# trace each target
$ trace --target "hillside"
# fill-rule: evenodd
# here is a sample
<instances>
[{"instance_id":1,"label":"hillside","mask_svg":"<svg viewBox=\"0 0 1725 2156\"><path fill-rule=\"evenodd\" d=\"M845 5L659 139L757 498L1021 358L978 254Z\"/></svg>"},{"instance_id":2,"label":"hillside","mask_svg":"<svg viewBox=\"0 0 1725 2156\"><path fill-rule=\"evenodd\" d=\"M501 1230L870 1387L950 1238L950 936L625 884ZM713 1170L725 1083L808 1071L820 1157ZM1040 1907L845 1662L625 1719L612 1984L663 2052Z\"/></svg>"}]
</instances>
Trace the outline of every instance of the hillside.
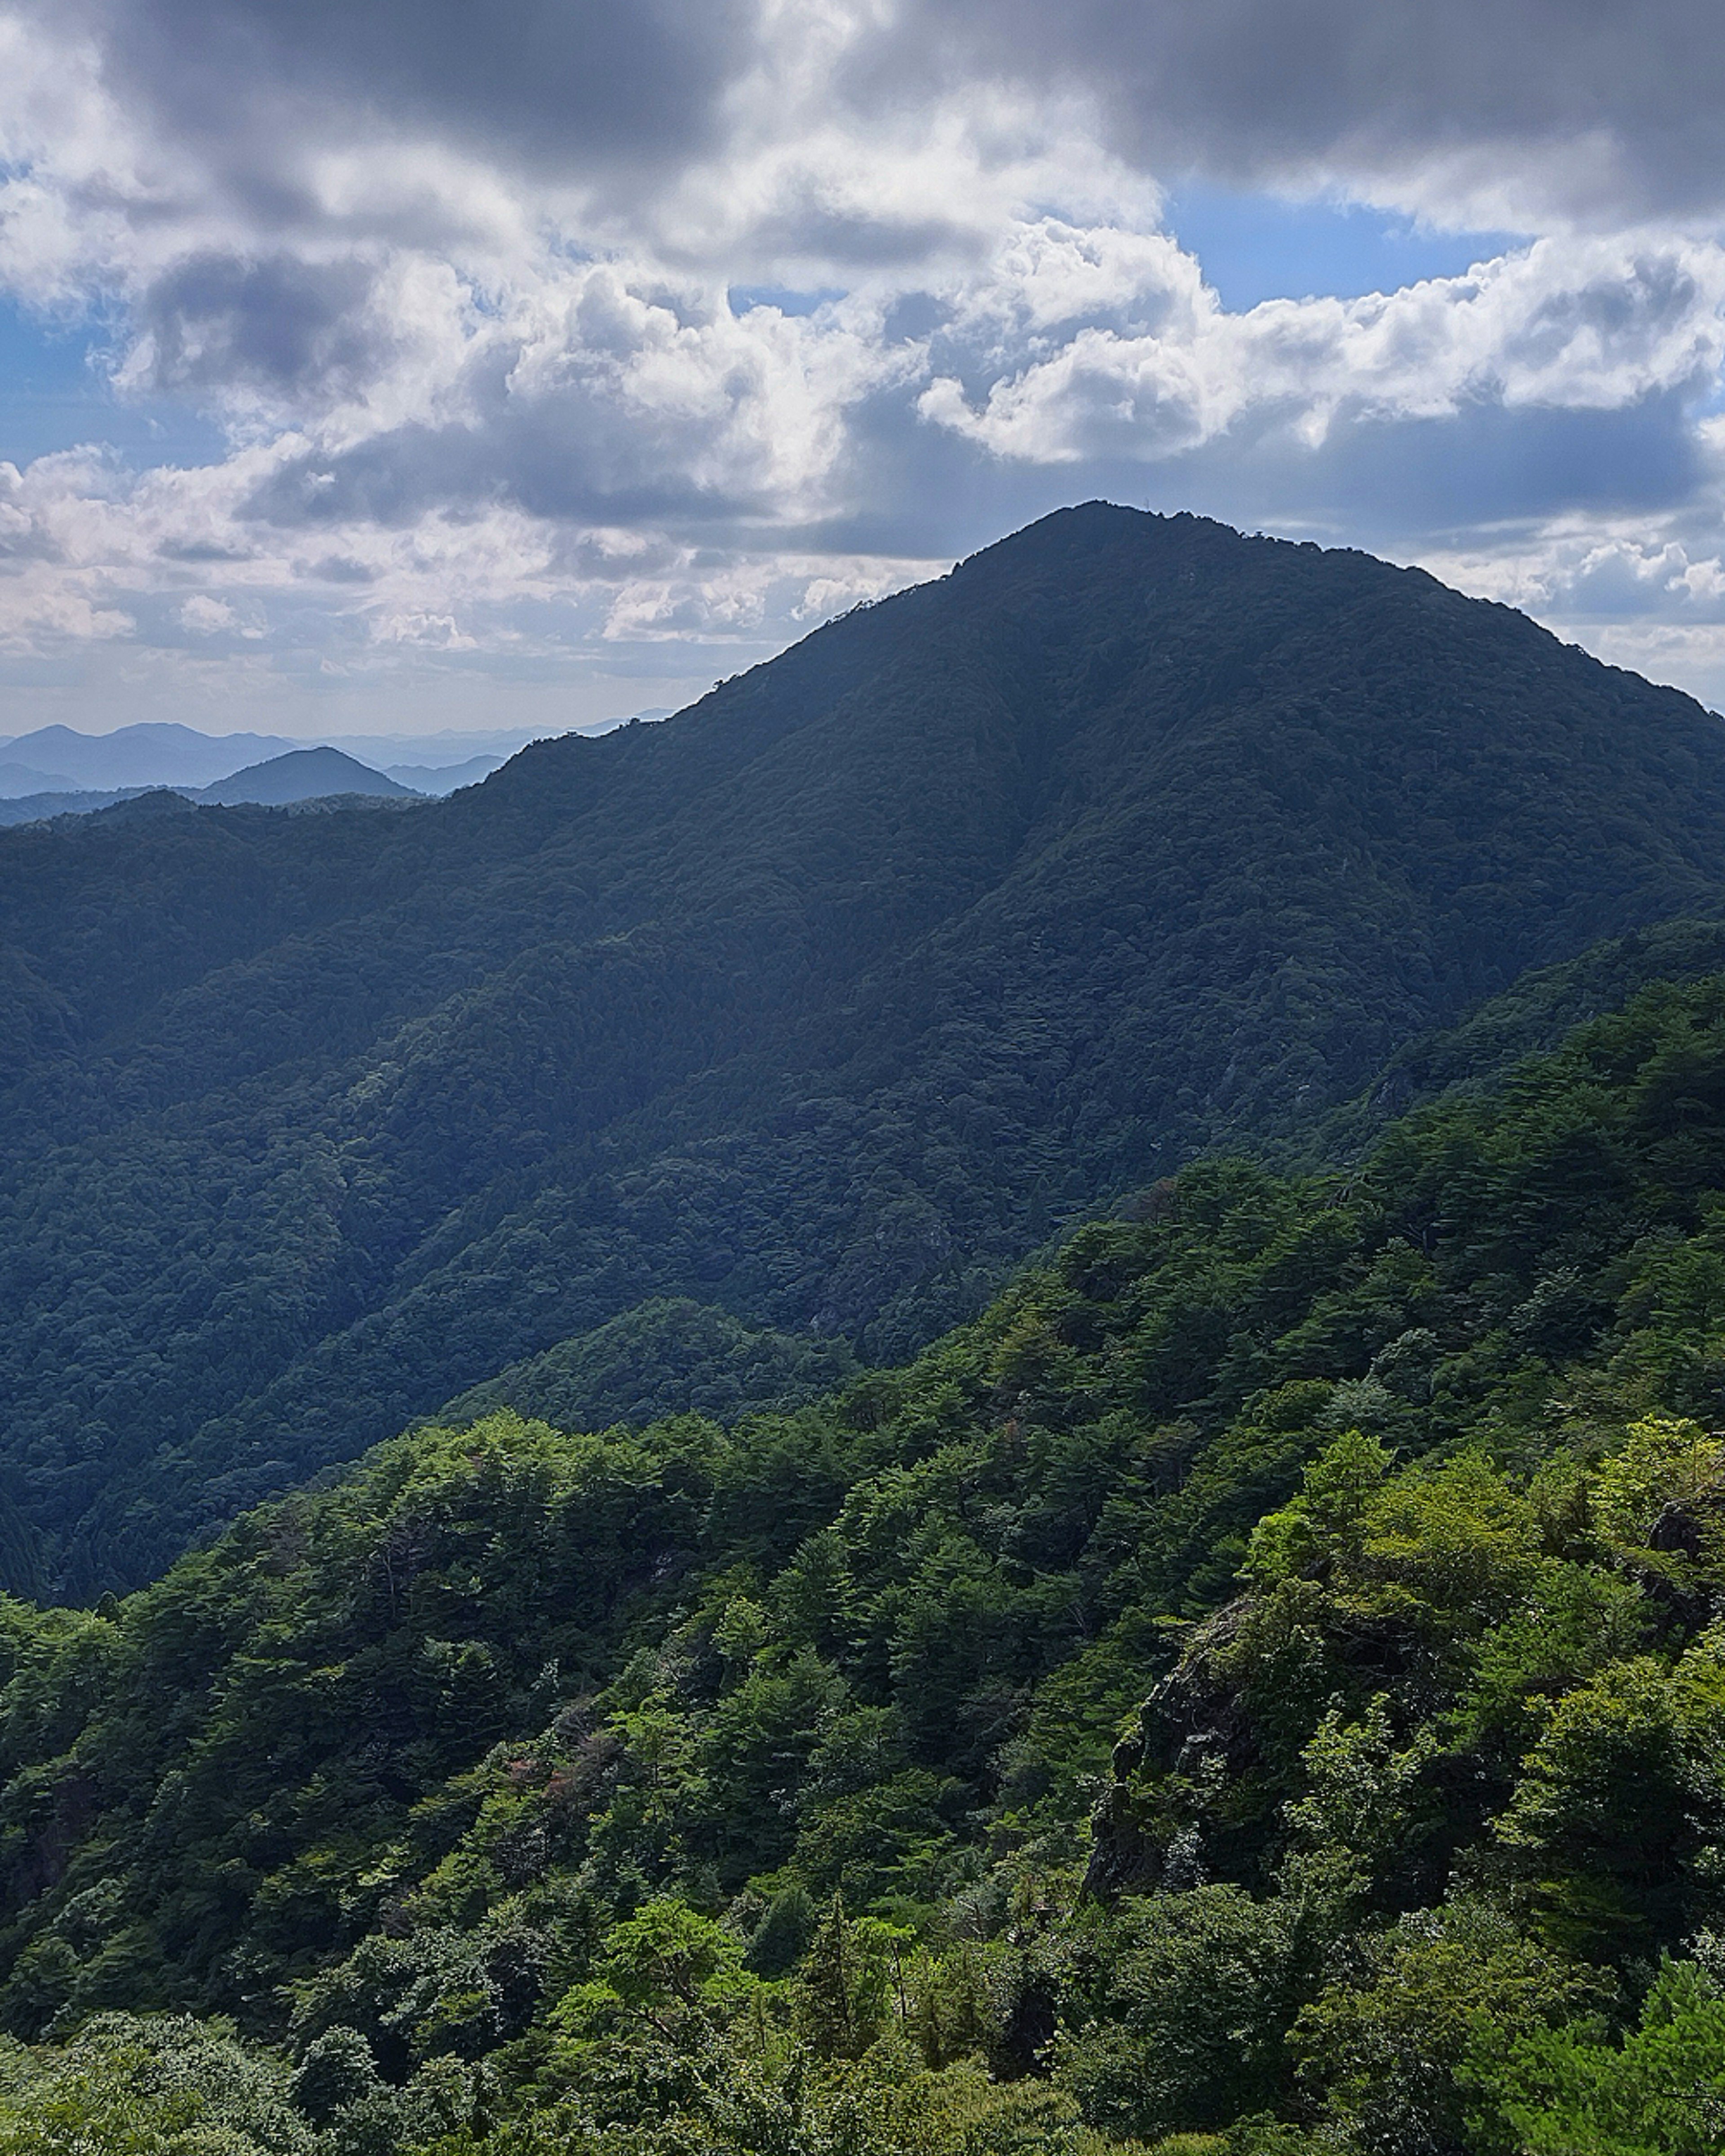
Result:
<instances>
[{"instance_id":1,"label":"hillside","mask_svg":"<svg viewBox=\"0 0 1725 2156\"><path fill-rule=\"evenodd\" d=\"M176 723L144 722L126 726L104 734L90 735L56 724L0 742L8 761L53 773L55 785L110 792L163 786L200 787L218 781L241 767L295 749L297 744L280 737L246 732L214 737Z\"/></svg>"},{"instance_id":2,"label":"hillside","mask_svg":"<svg viewBox=\"0 0 1725 2156\"><path fill-rule=\"evenodd\" d=\"M60 774L44 772L19 762L0 760L0 799L8 799L30 793L71 788L71 782Z\"/></svg>"},{"instance_id":3,"label":"hillside","mask_svg":"<svg viewBox=\"0 0 1725 2156\"><path fill-rule=\"evenodd\" d=\"M1009 1267L1060 1226L1216 1142L1290 1142L1366 1084L1394 1050L1604 936L1719 907L1725 888L1725 738L1701 707L1564 647L1522 618L1374 561L1096 505L1049 518L931 584L845 618L665 723L535 745L480 786L390 817L213 809L0 833L0 961L7 976L0 1201L0 1549L14 1585L78 1598L151 1576L194 1533L485 1381L657 1297L716 1306L748 1329L845 1341L867 1360L894 1360L978 1307Z\"/></svg>"},{"instance_id":4,"label":"hillside","mask_svg":"<svg viewBox=\"0 0 1725 2156\"><path fill-rule=\"evenodd\" d=\"M392 1442L337 1483L261 1510L145 1591L93 1613L3 1609L0 2018L23 2039L80 2031L68 2046L0 2052L0 2126L25 2138L52 2114L74 2146L152 2148L151 2121L229 2131L222 2149L551 2156L552 2150L853 2151L855 2156L1372 2156L1701 2151L1725 2082L1722 1888L1725 1445L1708 1433L1725 1361L1725 977L1651 989L1480 1100L1453 1099L1395 1125L1354 1172L1300 1180L1224 1161L1184 1170L1135 1221L1093 1225L906 1369L865 1374L798 1411L581 1437L507 1416ZM236 2016L230 2028L132 2018L157 2009Z\"/></svg>"},{"instance_id":5,"label":"hillside","mask_svg":"<svg viewBox=\"0 0 1725 2156\"><path fill-rule=\"evenodd\" d=\"M505 755L487 752L449 764L398 763L389 765L386 774L409 791L426 795L441 796L484 780L508 760Z\"/></svg>"},{"instance_id":6,"label":"hillside","mask_svg":"<svg viewBox=\"0 0 1725 2156\"><path fill-rule=\"evenodd\" d=\"M249 766L199 790L199 800L214 805L282 805L329 797L357 795L407 799L415 790L335 749L321 747L290 751Z\"/></svg>"}]
</instances>

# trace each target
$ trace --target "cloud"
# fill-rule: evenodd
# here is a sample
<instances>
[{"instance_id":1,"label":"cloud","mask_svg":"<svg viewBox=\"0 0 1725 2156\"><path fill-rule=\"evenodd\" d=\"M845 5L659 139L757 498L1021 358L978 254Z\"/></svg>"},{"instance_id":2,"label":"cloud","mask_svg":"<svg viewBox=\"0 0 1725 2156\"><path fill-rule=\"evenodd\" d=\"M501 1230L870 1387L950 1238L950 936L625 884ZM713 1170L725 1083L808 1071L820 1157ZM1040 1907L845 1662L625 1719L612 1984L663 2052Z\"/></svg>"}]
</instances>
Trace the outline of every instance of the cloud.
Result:
<instances>
[{"instance_id":1,"label":"cloud","mask_svg":"<svg viewBox=\"0 0 1725 2156\"><path fill-rule=\"evenodd\" d=\"M567 180L619 169L631 174L696 154L709 142L726 89L750 58L757 23L745 0L498 0L481 9L462 0L55 0L53 16L100 48L105 80L168 139L197 146L263 225L300 223L317 212L316 195L295 168L318 148L380 133L408 141L421 137L475 150L486 161Z\"/></svg>"},{"instance_id":2,"label":"cloud","mask_svg":"<svg viewBox=\"0 0 1725 2156\"><path fill-rule=\"evenodd\" d=\"M912 0L885 36L854 55L855 95L865 104L952 74L1063 85L1093 98L1115 144L1137 162L1254 184L1348 187L1479 224L1514 226L1558 218L1612 227L1661 216L1715 218L1725 205L1725 34L1708 0L1646 0L1633 8L1554 0Z\"/></svg>"},{"instance_id":3,"label":"cloud","mask_svg":"<svg viewBox=\"0 0 1725 2156\"><path fill-rule=\"evenodd\" d=\"M1099 492L1369 543L1586 624L1656 622L1686 665L1725 624L1709 579L1722 553L1711 405L1725 360L1722 33L1698 8L1661 5L1629 18L1538 0L1434 8L1358 0L1076 0L1056 11L1025 0L513 0L481 13L454 0L0 0L0 285L59 322L83 319L116 398L177 399L220 424L228 452L206 465L140 470L91 450L0 470L0 638L48 660L88 638L230 680L436 676L624 668L733 670L834 610L928 571L1060 501ZM1230 312L1164 221L1163 184L1183 169L1488 220L1529 236L1457 278Z\"/></svg>"},{"instance_id":4,"label":"cloud","mask_svg":"<svg viewBox=\"0 0 1725 2156\"><path fill-rule=\"evenodd\" d=\"M1177 272L1135 295L1141 313L1162 316L1152 327L1082 317L1049 352L1012 370L1008 357L983 400L972 402L952 376L939 375L920 398L921 413L1004 455L1065 462L1110 453L1151 459L1202 445L1256 413L1274 413L1312 448L1322 445L1340 414L1371 419L1452 418L1469 405L1615 411L1667 392L1704 387L1725 359L1725 253L1712 243L1656 247L1546 241L1463 278L1430 280L1396 294L1350 300L1272 301L1232 316ZM1018 290L1034 292L1041 250L1025 249L1018 279L1007 270L971 304L969 315L1017 316L1027 331L1037 326L1034 309L1012 309ZM1061 234L1062 252L1082 255L1082 244Z\"/></svg>"},{"instance_id":5,"label":"cloud","mask_svg":"<svg viewBox=\"0 0 1725 2156\"><path fill-rule=\"evenodd\" d=\"M230 396L257 390L273 398L314 397L320 403L340 398L387 365L388 341L372 316L375 274L355 258L311 263L282 253L253 260L232 254L200 253L180 261L145 290L138 310L140 333L124 379L164 393Z\"/></svg>"},{"instance_id":6,"label":"cloud","mask_svg":"<svg viewBox=\"0 0 1725 2156\"><path fill-rule=\"evenodd\" d=\"M179 619L183 626L197 634L208 635L234 630L239 626L239 617L232 604L199 592L185 601L178 609Z\"/></svg>"}]
</instances>

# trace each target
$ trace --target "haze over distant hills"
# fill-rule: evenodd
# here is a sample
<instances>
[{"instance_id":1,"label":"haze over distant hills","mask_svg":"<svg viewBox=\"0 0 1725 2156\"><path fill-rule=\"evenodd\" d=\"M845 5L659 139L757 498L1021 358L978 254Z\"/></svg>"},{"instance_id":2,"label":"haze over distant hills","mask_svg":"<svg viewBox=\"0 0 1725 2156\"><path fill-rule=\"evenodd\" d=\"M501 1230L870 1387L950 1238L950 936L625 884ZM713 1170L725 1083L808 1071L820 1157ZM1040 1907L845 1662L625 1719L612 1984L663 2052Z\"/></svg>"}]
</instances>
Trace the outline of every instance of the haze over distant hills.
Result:
<instances>
[{"instance_id":1,"label":"haze over distant hills","mask_svg":"<svg viewBox=\"0 0 1725 2156\"><path fill-rule=\"evenodd\" d=\"M37 817L95 808L126 791L167 785L197 794L244 769L317 746L346 756L416 793L440 796L480 780L538 735L520 729L377 737L335 737L317 745L245 732L213 736L174 723L145 722L92 736L56 725L0 742L0 802L27 801ZM590 736L613 730L620 721L593 723L578 730ZM645 721L669 716L656 707L634 715ZM69 798L81 791L103 797L84 803ZM12 814L5 821L34 820ZM54 797L35 805L37 796Z\"/></svg>"},{"instance_id":2,"label":"haze over distant hills","mask_svg":"<svg viewBox=\"0 0 1725 2156\"><path fill-rule=\"evenodd\" d=\"M199 799L213 806L246 803L270 805L350 795L408 799L414 791L333 748L320 747L290 751L246 768L200 791Z\"/></svg>"},{"instance_id":3,"label":"haze over distant hills","mask_svg":"<svg viewBox=\"0 0 1725 2156\"><path fill-rule=\"evenodd\" d=\"M1207 1142L1289 1139L1365 1083L1392 1051L1543 965L1673 915L1725 910L1725 732L1698 705L1568 649L1522 617L1373 560L1096 505L1052 516L930 584L836 622L666 724L538 744L480 786L398 816L98 818L0 839L6 1002L0 1293L20 1317L0 1348L0 1438L14 1575L79 1592L152 1571L192 1529L655 1297L716 1304L747 1325L895 1357L976 1305L1000 1270L1072 1214L1157 1177Z\"/></svg>"},{"instance_id":4,"label":"haze over distant hills","mask_svg":"<svg viewBox=\"0 0 1725 2156\"><path fill-rule=\"evenodd\" d=\"M47 792L74 790L74 783L63 773L44 772L21 763L0 759L0 799Z\"/></svg>"},{"instance_id":5,"label":"haze over distant hills","mask_svg":"<svg viewBox=\"0 0 1725 2156\"><path fill-rule=\"evenodd\" d=\"M151 721L126 726L107 734L91 736L56 724L0 742L0 756L33 772L49 774L56 784L106 790L159 785L204 786L230 775L234 771L296 748L300 744L281 737L244 732L213 737L177 723ZM7 791L31 792L46 788L8 785Z\"/></svg>"},{"instance_id":6,"label":"haze over distant hills","mask_svg":"<svg viewBox=\"0 0 1725 2156\"><path fill-rule=\"evenodd\" d=\"M447 769L398 767L397 775L382 773L335 748L290 750L203 787L94 788L30 792L8 798L0 793L0 828L13 828L67 815L88 814L146 798L157 805L171 798L188 805L295 807L308 803L366 799L403 802L442 796L481 780L508 759L501 754L479 756ZM414 785L398 773L410 772L422 783Z\"/></svg>"},{"instance_id":7,"label":"haze over distant hills","mask_svg":"<svg viewBox=\"0 0 1725 2156\"><path fill-rule=\"evenodd\" d=\"M394 762L386 767L385 775L413 792L433 795L443 795L484 779L508 759L503 753L491 752L475 755L449 766Z\"/></svg>"}]
</instances>

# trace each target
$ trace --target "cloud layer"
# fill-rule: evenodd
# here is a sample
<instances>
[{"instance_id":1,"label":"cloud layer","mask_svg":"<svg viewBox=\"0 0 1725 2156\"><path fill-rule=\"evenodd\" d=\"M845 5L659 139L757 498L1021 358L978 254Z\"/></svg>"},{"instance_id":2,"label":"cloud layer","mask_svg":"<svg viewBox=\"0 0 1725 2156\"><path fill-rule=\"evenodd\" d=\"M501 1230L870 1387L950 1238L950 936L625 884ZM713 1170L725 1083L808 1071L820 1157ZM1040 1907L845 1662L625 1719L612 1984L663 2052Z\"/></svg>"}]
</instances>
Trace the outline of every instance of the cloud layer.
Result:
<instances>
[{"instance_id":1,"label":"cloud layer","mask_svg":"<svg viewBox=\"0 0 1725 2156\"><path fill-rule=\"evenodd\" d=\"M906 84L926 79L932 65L1015 81L1063 85L1095 96L1110 141L1140 164L1191 166L1252 184L1343 184L1485 225L1558 222L1610 226L1657 217L1716 218L1725 202L1725 43L1717 11L1702 0L1649 0L1632 8L1595 0L922 0L896 22L885 56L858 55L861 70L893 69Z\"/></svg>"},{"instance_id":2,"label":"cloud layer","mask_svg":"<svg viewBox=\"0 0 1725 2156\"><path fill-rule=\"evenodd\" d=\"M1725 34L1699 8L1381 4L993 0L516 0L480 13L456 0L79 0L48 8L0 4L0 286L42 321L80 324L115 398L174 401L218 422L227 453L198 467L141 466L90 447L0 468L0 657L22 724L152 696L254 705L315 733L322 696L371 692L378 723L531 683L546 712L663 702L1060 501L1097 492L1371 545L1514 601L1654 672L1725 696L1719 380L1725 357ZM1389 293L1281 298L1230 313L1168 223L1166 186L1191 171L1519 233L1461 274Z\"/></svg>"}]
</instances>

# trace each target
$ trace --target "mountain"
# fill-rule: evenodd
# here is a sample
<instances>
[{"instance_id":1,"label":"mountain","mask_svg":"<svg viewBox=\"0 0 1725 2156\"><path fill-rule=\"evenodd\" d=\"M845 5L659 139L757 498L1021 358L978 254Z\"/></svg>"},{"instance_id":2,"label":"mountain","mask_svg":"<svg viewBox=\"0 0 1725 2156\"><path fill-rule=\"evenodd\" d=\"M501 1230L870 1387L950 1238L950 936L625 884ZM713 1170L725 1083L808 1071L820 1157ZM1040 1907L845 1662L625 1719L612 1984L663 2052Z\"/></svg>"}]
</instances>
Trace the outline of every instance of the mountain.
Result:
<instances>
[{"instance_id":1,"label":"mountain","mask_svg":"<svg viewBox=\"0 0 1725 2156\"><path fill-rule=\"evenodd\" d=\"M199 790L199 800L213 805L261 804L279 805L346 795L409 798L415 790L333 748L321 747L293 750L249 767Z\"/></svg>"},{"instance_id":2,"label":"mountain","mask_svg":"<svg viewBox=\"0 0 1725 2156\"><path fill-rule=\"evenodd\" d=\"M493 757L499 764L534 740L569 730L554 725L538 728L484 728L461 731L445 729L426 733L346 734L328 731L321 739L376 768L387 769L393 762L409 762L431 768L445 767L478 756Z\"/></svg>"},{"instance_id":3,"label":"mountain","mask_svg":"<svg viewBox=\"0 0 1725 2156\"><path fill-rule=\"evenodd\" d=\"M435 1420L459 1427L502 1409L565 1427L640 1426L682 1413L697 1413L727 1424L746 1412L798 1406L855 1373L855 1360L842 1341L751 1330L726 1312L683 1298L648 1301L591 1331L506 1368L439 1409Z\"/></svg>"},{"instance_id":4,"label":"mountain","mask_svg":"<svg viewBox=\"0 0 1725 2156\"><path fill-rule=\"evenodd\" d=\"M60 774L44 772L21 763L4 761L0 762L0 798L11 798L38 793L74 790L72 782Z\"/></svg>"},{"instance_id":5,"label":"mountain","mask_svg":"<svg viewBox=\"0 0 1725 2156\"><path fill-rule=\"evenodd\" d=\"M404 801L416 798L416 790L329 747L294 751L246 767L207 787L83 788L68 792L30 791L9 800L0 794L0 827L16 826L57 817L94 813L126 801L166 790L188 800L217 805L295 805L362 798Z\"/></svg>"},{"instance_id":6,"label":"mountain","mask_svg":"<svg viewBox=\"0 0 1725 2156\"><path fill-rule=\"evenodd\" d=\"M81 789L69 793L36 793L0 802L0 827L14 828L64 817L90 815L117 809L131 812L134 803L144 804L135 814L146 818L189 810L195 805L189 794L172 788L146 788L113 790Z\"/></svg>"},{"instance_id":7,"label":"mountain","mask_svg":"<svg viewBox=\"0 0 1725 2156\"><path fill-rule=\"evenodd\" d=\"M1215 524L1092 505L1047 519L932 583L844 618L669 721L534 745L483 783L402 815L101 817L0 834L4 1179L0 1184L0 1531L14 1584L80 1597L151 1575L187 1538L490 1378L659 1297L719 1306L748 1329L841 1340L869 1360L895 1360L978 1308L1013 1264L1060 1227L1217 1144L1292 1145L1371 1081L1388 1057L1539 967L1725 900L1725 735L1701 706L1568 648L1521 616L1358 554L1244 537Z\"/></svg>"},{"instance_id":8,"label":"mountain","mask_svg":"<svg viewBox=\"0 0 1725 2156\"><path fill-rule=\"evenodd\" d=\"M1681 2156L1714 2146L1724 2057L1725 1442L1712 1430L1725 1342L1725 975L1651 988L1476 1098L1454 1097L1398 1122L1348 1171L1291 1179L1236 1160L1199 1162L1157 1188L1136 1219L1092 1224L906 1368L862 1373L798 1410L583 1435L505 1415L398 1438L347 1473L251 1514L144 1591L95 1611L0 1609L0 2146L339 2156L553 2156L553 2151L952 2156Z\"/></svg>"},{"instance_id":9,"label":"mountain","mask_svg":"<svg viewBox=\"0 0 1725 2156\"><path fill-rule=\"evenodd\" d=\"M247 732L213 737L177 723L145 722L124 726L105 735L89 736L56 724L0 742L8 759L59 775L58 785L109 791L139 787L203 786L226 777L244 766L296 747L294 742Z\"/></svg>"},{"instance_id":10,"label":"mountain","mask_svg":"<svg viewBox=\"0 0 1725 2156\"><path fill-rule=\"evenodd\" d=\"M412 763L393 763L387 767L387 775L409 790L427 795L443 795L483 780L508 760L506 755L488 752L444 767Z\"/></svg>"}]
</instances>

